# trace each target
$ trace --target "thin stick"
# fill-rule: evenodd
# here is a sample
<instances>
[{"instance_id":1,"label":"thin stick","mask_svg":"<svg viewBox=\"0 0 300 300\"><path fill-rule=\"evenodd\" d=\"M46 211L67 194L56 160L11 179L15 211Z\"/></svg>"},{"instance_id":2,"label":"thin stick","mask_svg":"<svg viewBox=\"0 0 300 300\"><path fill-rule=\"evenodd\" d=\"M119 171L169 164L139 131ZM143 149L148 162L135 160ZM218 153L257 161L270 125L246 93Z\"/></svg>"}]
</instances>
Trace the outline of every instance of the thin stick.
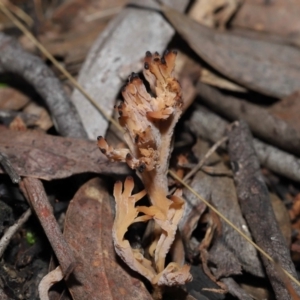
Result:
<instances>
[{"instance_id":1,"label":"thin stick","mask_svg":"<svg viewBox=\"0 0 300 300\"><path fill-rule=\"evenodd\" d=\"M67 279L68 276L73 270L75 266L75 259L73 253L65 239L52 212L52 207L49 202L45 191L43 185L40 180L33 178L28 178L23 179L20 184L20 187L23 193L34 210L56 255L64 275Z\"/></svg>"},{"instance_id":2,"label":"thin stick","mask_svg":"<svg viewBox=\"0 0 300 300\"><path fill-rule=\"evenodd\" d=\"M30 208L25 212L24 212L17 222L10 227L8 229L4 234L1 239L0 242L0 258L2 257L11 239L16 232L21 228L24 223L28 220L32 213L31 209Z\"/></svg>"},{"instance_id":3,"label":"thin stick","mask_svg":"<svg viewBox=\"0 0 300 300\"><path fill-rule=\"evenodd\" d=\"M189 179L199 171L203 166L207 160L216 150L219 146L228 140L228 136L224 136L211 147L200 161L194 166L192 170L185 175L182 180L185 181L186 181ZM176 188L172 188L170 191L170 195L171 193L172 195Z\"/></svg>"},{"instance_id":4,"label":"thin stick","mask_svg":"<svg viewBox=\"0 0 300 300\"><path fill-rule=\"evenodd\" d=\"M212 205L199 194L191 187L187 184L173 172L174 171L169 170L169 174L175 179L178 181L192 193L203 202L221 218L230 226L234 229L254 247L263 255L270 261L274 263L274 261L272 257L262 249L258 246L246 235L228 219L223 215ZM281 268L286 275L295 283L299 286L300 286L300 282L295 278L288 272L285 269Z\"/></svg>"},{"instance_id":5,"label":"thin stick","mask_svg":"<svg viewBox=\"0 0 300 300\"><path fill-rule=\"evenodd\" d=\"M81 87L74 77L60 64L57 61L45 47L40 43L37 40L21 22L9 11L5 4L0 1L0 8L3 13L16 24L16 25L34 44L38 48L56 67L66 78L68 78L75 88L76 88L89 100L104 117L108 120L119 130L123 133L123 129L118 122L108 115L94 99L87 93L83 87Z\"/></svg>"}]
</instances>

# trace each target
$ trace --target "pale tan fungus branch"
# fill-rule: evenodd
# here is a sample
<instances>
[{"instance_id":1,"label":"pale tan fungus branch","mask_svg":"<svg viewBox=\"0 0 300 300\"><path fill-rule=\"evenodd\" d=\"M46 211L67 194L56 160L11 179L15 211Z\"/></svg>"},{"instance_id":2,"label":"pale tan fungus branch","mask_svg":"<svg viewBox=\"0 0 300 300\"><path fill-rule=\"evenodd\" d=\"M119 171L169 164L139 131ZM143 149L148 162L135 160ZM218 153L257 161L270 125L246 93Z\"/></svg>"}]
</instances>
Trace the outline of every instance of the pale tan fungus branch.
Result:
<instances>
[{"instance_id":1,"label":"pale tan fungus branch","mask_svg":"<svg viewBox=\"0 0 300 300\"><path fill-rule=\"evenodd\" d=\"M135 195L131 195L133 188L133 178L127 178L124 184L124 190L122 194L122 185L119 181L115 185L114 194L116 202L116 216L113 231L113 236L116 252L130 267L144 276L154 285L180 285L184 284L192 279L188 266L180 266L173 262L165 267L165 259L175 238L177 227L184 210L184 202L179 192L168 198L168 188L167 175L171 150L171 144L174 128L182 112L181 88L178 82L173 76L173 71L177 52L167 52L161 57L158 53L152 54L147 51L144 64L144 75L156 97L152 97L147 91L144 84L137 74L133 73L129 76L128 82L122 92L124 102L115 107L120 115L119 122L125 130L124 138L127 143L129 149L115 149L107 144L103 137L98 137L98 145L100 149L110 160L126 162L130 168L137 170L139 176L144 184L147 195L151 203L150 207L142 206L134 206L140 198ZM124 237L129 226L135 222L143 222L154 219L156 225L153 232L154 236L153 241L149 248L148 255L154 259L149 261L137 250L131 248L129 242Z\"/></svg>"}]
</instances>

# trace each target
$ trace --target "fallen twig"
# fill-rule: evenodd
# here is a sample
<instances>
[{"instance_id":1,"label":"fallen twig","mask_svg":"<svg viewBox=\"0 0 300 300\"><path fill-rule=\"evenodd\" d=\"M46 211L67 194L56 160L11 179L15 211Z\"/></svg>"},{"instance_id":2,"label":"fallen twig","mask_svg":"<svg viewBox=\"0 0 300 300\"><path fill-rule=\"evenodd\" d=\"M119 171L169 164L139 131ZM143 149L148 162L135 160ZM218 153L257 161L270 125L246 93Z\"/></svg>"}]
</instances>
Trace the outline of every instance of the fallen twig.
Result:
<instances>
[{"instance_id":1,"label":"fallen twig","mask_svg":"<svg viewBox=\"0 0 300 300\"><path fill-rule=\"evenodd\" d=\"M228 147L231 163L233 167L234 176L236 187L241 209L253 236L258 245L263 249L286 270L293 276L297 278L296 271L291 259L290 254L283 236L281 233L272 208L268 191L263 179L260 169L260 165L254 150L251 133L246 122L240 121L234 125L228 133L229 143ZM284 283L276 271L274 263L269 261L266 257L262 256L262 259L277 299L291 299ZM300 287L293 283L293 286L299 294Z\"/></svg>"},{"instance_id":2,"label":"fallen twig","mask_svg":"<svg viewBox=\"0 0 300 300\"><path fill-rule=\"evenodd\" d=\"M49 109L60 134L75 137L87 137L79 117L72 103L59 81L54 74L40 58L24 51L17 41L1 32L0 33L0 73L7 72L11 72L19 75L31 84L42 97L45 101Z\"/></svg>"},{"instance_id":3,"label":"fallen twig","mask_svg":"<svg viewBox=\"0 0 300 300\"><path fill-rule=\"evenodd\" d=\"M277 148L267 144L255 138L254 137L253 141L256 152L261 164L273 171L290 179L300 182L300 159L292 155ZM217 142L219 140L225 135L226 129L229 123L222 118L205 108L201 106L197 106L197 109L193 113L190 120L190 127L194 132L203 137L213 142Z\"/></svg>"},{"instance_id":4,"label":"fallen twig","mask_svg":"<svg viewBox=\"0 0 300 300\"><path fill-rule=\"evenodd\" d=\"M13 236L22 226L29 218L31 215L31 210L30 208L25 212L24 212L17 222L7 229L7 230L2 237L0 241L0 256L1 258L8 245L10 241Z\"/></svg>"},{"instance_id":5,"label":"fallen twig","mask_svg":"<svg viewBox=\"0 0 300 300\"><path fill-rule=\"evenodd\" d=\"M33 178L25 178L20 182L20 187L23 192L29 203L33 208L46 234L59 262L59 263L65 278L71 273L75 266L75 260L72 252L69 246L65 240L53 214L51 206L49 202L43 186L40 180Z\"/></svg>"},{"instance_id":6,"label":"fallen twig","mask_svg":"<svg viewBox=\"0 0 300 300\"><path fill-rule=\"evenodd\" d=\"M231 96L222 94L221 92L214 88L199 82L197 86L197 92L201 97L201 101L210 107L214 110L232 120L243 119L247 121L253 133L258 137L280 148L298 155L300 154L300 132L295 129L282 120L274 116L265 109L238 98Z\"/></svg>"}]
</instances>

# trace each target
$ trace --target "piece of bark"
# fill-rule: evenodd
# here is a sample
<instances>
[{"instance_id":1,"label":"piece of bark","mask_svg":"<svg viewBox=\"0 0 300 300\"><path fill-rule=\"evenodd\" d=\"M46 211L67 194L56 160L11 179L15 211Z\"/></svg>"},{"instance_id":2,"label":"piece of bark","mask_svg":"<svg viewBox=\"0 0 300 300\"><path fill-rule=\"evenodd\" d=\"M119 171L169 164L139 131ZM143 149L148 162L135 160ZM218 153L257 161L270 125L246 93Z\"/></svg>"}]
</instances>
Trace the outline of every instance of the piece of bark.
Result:
<instances>
[{"instance_id":1,"label":"piece of bark","mask_svg":"<svg viewBox=\"0 0 300 300\"><path fill-rule=\"evenodd\" d=\"M131 271L122 262L116 258L112 237L113 213L112 205L110 203L110 197L104 186L104 182L98 178L94 178L83 185L76 194L70 204L66 215L65 224L64 235L71 248L74 252L78 263L74 270L73 275L66 281L71 294L74 300L89 299L94 300L99 299L100 294L102 300L123 299L139 299L150 300L152 298L141 281L136 277L132 276Z\"/></svg>"},{"instance_id":2,"label":"piece of bark","mask_svg":"<svg viewBox=\"0 0 300 300\"><path fill-rule=\"evenodd\" d=\"M18 132L10 130L0 126L0 152L4 153L8 158L12 165L21 176L26 176L49 180L69 177L69 176L80 173L91 172L102 174L128 174L129 170L126 164L122 163L110 162L99 150L95 142L85 140L47 135L37 131L32 131ZM4 171L0 167L0 173Z\"/></svg>"},{"instance_id":3,"label":"piece of bark","mask_svg":"<svg viewBox=\"0 0 300 300\"><path fill-rule=\"evenodd\" d=\"M250 39L240 36L214 30L206 27L192 20L185 15L169 7L162 7L163 13L177 31L188 43L193 50L204 60L216 70L227 77L243 86L261 93L267 95L280 98L286 96L299 89L300 74L299 69L300 54L298 50L291 46L273 43L265 41Z\"/></svg>"},{"instance_id":4,"label":"piece of bark","mask_svg":"<svg viewBox=\"0 0 300 300\"><path fill-rule=\"evenodd\" d=\"M297 279L297 274L289 253L286 243L277 223L271 204L268 190L264 182L260 169L260 165L253 146L252 136L247 123L243 121L240 121L232 127L228 134L229 140L228 149L231 162L233 169L239 203L250 230L257 245L265 251L285 269L293 276ZM277 271L274 263L269 261L265 256L261 255L264 265L277 299L291 299L285 285ZM300 287L293 282L291 283L298 293L300 293Z\"/></svg>"},{"instance_id":5,"label":"piece of bark","mask_svg":"<svg viewBox=\"0 0 300 300\"><path fill-rule=\"evenodd\" d=\"M78 81L83 87L104 110L107 115L111 115L119 91L124 82L120 75L122 70L126 65L130 72L139 72L143 65L141 63L146 51L156 51L163 52L174 34L174 30L163 17L153 9L160 8L154 1L148 0L141 2L145 8L129 7L124 8L107 26L94 43L79 74ZM71 97L80 115L89 138L94 139L98 136L105 136L108 125L108 120L76 89ZM164 2L171 5L182 12L188 3L187 0L169 0ZM136 1L136 5L142 5L140 1ZM147 7L154 7L151 10Z\"/></svg>"},{"instance_id":6,"label":"piece of bark","mask_svg":"<svg viewBox=\"0 0 300 300\"><path fill-rule=\"evenodd\" d=\"M0 32L0 73L7 72L18 74L31 84L44 100L51 113L55 125L61 135L81 138L86 136L86 135L76 110L59 81L54 74L40 58L24 51L16 40Z\"/></svg>"},{"instance_id":7,"label":"piece of bark","mask_svg":"<svg viewBox=\"0 0 300 300\"><path fill-rule=\"evenodd\" d=\"M252 132L258 137L284 150L300 155L300 131L294 128L286 122L273 115L268 110L246 101L229 95L223 95L220 91L202 83L198 83L197 90L198 95L201 96L201 101L214 110L232 120L242 119L246 120L250 127Z\"/></svg>"},{"instance_id":8,"label":"piece of bark","mask_svg":"<svg viewBox=\"0 0 300 300\"><path fill-rule=\"evenodd\" d=\"M75 266L75 259L71 250L64 238L57 222L53 214L53 211L46 194L43 186L40 180L33 178L24 178L20 184L20 188L35 212L56 255L63 273L64 277L68 277L74 268Z\"/></svg>"},{"instance_id":9,"label":"piece of bark","mask_svg":"<svg viewBox=\"0 0 300 300\"><path fill-rule=\"evenodd\" d=\"M257 276L263 277L264 273L255 248L251 245L232 228L221 219L222 229L221 237L216 238L209 252L209 260L217 265L217 269L214 273L217 278L241 273L241 267L250 273ZM200 170L195 176L190 184L193 189L203 197L208 200L228 219L250 237L250 234L245 221L242 215L239 207L234 185L233 179L225 176L210 176ZM192 221L195 222L197 216L191 207L196 209L201 205L201 201L197 198L188 190L184 188L184 197L186 202L184 214L180 223L179 229L187 231L185 226ZM209 147L203 140L198 150L197 157L205 155ZM225 168L224 163L220 160L218 164L214 163L214 168ZM207 162L216 161L218 156L215 152ZM188 226L192 232L195 226ZM201 214L198 214L198 221L201 216ZM189 222L182 223L187 220ZM195 216L193 221L193 214Z\"/></svg>"},{"instance_id":10,"label":"piece of bark","mask_svg":"<svg viewBox=\"0 0 300 300\"><path fill-rule=\"evenodd\" d=\"M300 159L288 153L254 138L254 146L261 164L273 171L290 179L300 182ZM190 119L189 126L195 133L214 143L221 139L225 134L226 128L230 123L206 108L198 105L192 114Z\"/></svg>"}]
</instances>

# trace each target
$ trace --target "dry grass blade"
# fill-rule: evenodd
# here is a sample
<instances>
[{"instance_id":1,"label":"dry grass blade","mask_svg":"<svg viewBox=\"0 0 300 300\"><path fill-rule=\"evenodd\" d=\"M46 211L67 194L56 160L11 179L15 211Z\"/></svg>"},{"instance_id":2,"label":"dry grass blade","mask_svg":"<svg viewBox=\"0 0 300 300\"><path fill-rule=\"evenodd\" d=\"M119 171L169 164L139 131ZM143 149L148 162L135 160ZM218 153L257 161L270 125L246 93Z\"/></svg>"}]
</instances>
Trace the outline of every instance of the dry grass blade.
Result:
<instances>
[{"instance_id":1,"label":"dry grass blade","mask_svg":"<svg viewBox=\"0 0 300 300\"><path fill-rule=\"evenodd\" d=\"M2 2L7 5L14 15L15 15L29 26L29 27L33 25L33 19L24 11L16 5L7 0L1 0L0 3Z\"/></svg>"},{"instance_id":2,"label":"dry grass blade","mask_svg":"<svg viewBox=\"0 0 300 300\"><path fill-rule=\"evenodd\" d=\"M81 91L92 104L109 120L113 123L118 130L123 131L120 125L113 119L108 116L102 109L84 90L77 82L57 61L34 37L11 13L8 9L3 2L0 1L0 9L5 15L11 19L14 23L39 49L64 75L68 78L77 89ZM203 198L187 184L182 180L173 172L169 169L169 173L173 178L177 180L210 208L220 217L233 228L250 243L263 255L269 260L274 263L274 260L263 250L259 247L241 231L232 223L217 210L206 200ZM290 274L286 270L282 269L285 274L294 282L300 287L300 282Z\"/></svg>"},{"instance_id":3,"label":"dry grass blade","mask_svg":"<svg viewBox=\"0 0 300 300\"><path fill-rule=\"evenodd\" d=\"M11 240L12 236L18 231L29 218L30 217L32 212L31 209L28 209L19 219L16 223L9 228L2 237L0 241L0 256L1 258L8 245Z\"/></svg>"}]
</instances>

